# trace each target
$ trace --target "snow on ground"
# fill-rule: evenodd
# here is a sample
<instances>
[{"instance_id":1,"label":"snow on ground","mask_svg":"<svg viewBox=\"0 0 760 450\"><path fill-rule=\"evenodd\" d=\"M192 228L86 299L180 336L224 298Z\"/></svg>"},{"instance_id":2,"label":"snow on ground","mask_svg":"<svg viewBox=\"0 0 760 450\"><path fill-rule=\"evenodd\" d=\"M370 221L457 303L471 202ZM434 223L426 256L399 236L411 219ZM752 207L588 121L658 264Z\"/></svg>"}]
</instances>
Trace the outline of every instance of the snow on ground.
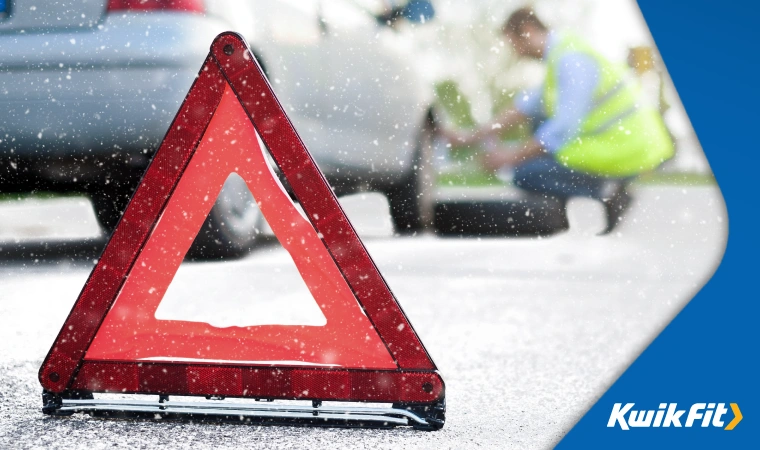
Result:
<instances>
[{"instance_id":1,"label":"snow on ground","mask_svg":"<svg viewBox=\"0 0 760 450\"><path fill-rule=\"evenodd\" d=\"M93 265L95 241L61 252L46 251L44 245L28 251L27 241L2 232L0 266L0 447L56 448L155 447L199 448L234 447L383 448L548 447L565 433L712 275L725 247L727 221L722 198L715 187L701 187L639 187L627 221L613 235L601 237L575 232L542 239L442 239L430 235L396 238L369 233L365 243L443 374L447 385L447 421L443 430L429 433L410 430L365 430L166 423L98 420L79 415L67 420L42 416L37 370ZM183 265L184 282L213 283L220 298L238 293L244 275L281 269L284 274L292 263L277 245L266 245L241 261ZM283 280L278 277L259 277L260 289L273 295L297 294L298 284L266 285ZM367 202L367 210L349 213L364 221L377 212L377 203ZM50 207L48 221L77 222L76 216L62 219L64 211ZM262 301L258 306L275 315L276 302ZM2 205L0 215L5 221L8 209L19 205ZM86 220L79 225L85 234L93 232Z\"/></svg>"}]
</instances>

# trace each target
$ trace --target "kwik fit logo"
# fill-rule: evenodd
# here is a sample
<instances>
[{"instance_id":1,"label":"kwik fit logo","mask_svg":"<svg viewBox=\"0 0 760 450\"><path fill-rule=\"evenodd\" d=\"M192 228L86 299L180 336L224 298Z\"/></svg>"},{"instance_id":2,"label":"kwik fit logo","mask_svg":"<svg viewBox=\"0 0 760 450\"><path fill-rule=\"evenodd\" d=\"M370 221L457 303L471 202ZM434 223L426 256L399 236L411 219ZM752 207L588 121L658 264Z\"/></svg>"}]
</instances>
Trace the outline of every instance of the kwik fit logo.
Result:
<instances>
[{"instance_id":1,"label":"kwik fit logo","mask_svg":"<svg viewBox=\"0 0 760 450\"><path fill-rule=\"evenodd\" d=\"M695 403L687 409L679 409L677 403L660 403L657 410L634 410L635 403L615 403L606 426L612 428L618 426L623 430L634 428L700 427L704 428L711 427L722 428L726 430L733 430L743 417L737 403L730 403L730 409L733 414L733 419L726 424L726 415L729 411L725 403Z\"/></svg>"}]
</instances>

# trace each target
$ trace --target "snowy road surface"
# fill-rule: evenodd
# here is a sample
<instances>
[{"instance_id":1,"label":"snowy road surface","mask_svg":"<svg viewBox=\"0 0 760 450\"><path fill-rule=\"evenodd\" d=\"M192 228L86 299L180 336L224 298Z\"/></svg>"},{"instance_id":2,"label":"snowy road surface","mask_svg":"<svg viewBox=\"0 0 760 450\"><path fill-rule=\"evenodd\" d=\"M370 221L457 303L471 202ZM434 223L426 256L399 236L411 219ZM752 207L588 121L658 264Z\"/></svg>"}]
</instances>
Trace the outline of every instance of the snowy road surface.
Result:
<instances>
[{"instance_id":1,"label":"snowy road surface","mask_svg":"<svg viewBox=\"0 0 760 450\"><path fill-rule=\"evenodd\" d=\"M27 447L50 448L172 447L185 448L295 447L314 448L382 448L545 447L555 444L715 271L725 244L727 221L721 195L712 187L647 187L637 189L637 199L626 221L613 236L599 237L570 232L545 239L444 239L428 236L402 238L380 237L386 220L365 234L367 247L444 375L447 387L447 421L443 430L429 433L410 430L360 430L111 421L93 419L80 415L65 420L42 416L37 369L77 296L93 264L92 244L74 245L57 253L33 242L46 234L56 239L97 234L90 208L76 198L0 205L0 437L0 448ZM268 314L267 320L319 321L318 310L300 309L295 317L283 318L271 296L254 305L239 305L245 277L254 281L256 291L308 304L298 283L285 283L292 264L279 246L267 245L238 262L184 264L178 275L178 288L192 293L192 282L213 286L218 301L215 320L223 324L247 319L229 315L237 307L242 315ZM167 298L164 313L171 315L171 299ZM371 229L374 211L366 211L367 220ZM208 306L196 301L199 310Z\"/></svg>"}]
</instances>

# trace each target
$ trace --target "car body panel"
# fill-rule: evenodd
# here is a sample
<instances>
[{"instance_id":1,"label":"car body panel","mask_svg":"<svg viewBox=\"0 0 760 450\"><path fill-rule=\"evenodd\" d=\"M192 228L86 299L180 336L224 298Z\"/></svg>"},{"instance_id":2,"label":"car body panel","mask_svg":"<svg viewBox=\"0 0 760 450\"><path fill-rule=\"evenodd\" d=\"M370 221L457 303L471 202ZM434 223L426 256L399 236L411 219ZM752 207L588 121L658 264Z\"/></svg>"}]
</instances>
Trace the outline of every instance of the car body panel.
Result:
<instances>
[{"instance_id":1,"label":"car body panel","mask_svg":"<svg viewBox=\"0 0 760 450\"><path fill-rule=\"evenodd\" d=\"M411 169L416 134L426 114L430 97L408 65L409 56L381 43L392 38L393 31L373 22L372 17L348 0L206 1L207 14L160 11L147 13L117 12L102 14L92 26L51 27L45 32L11 32L7 24L13 22L18 2L4 22L6 31L0 30L0 99L5 107L0 113L0 158L63 158L87 155L107 156L115 152L149 156L163 137L208 52L209 45L218 33L231 29L242 33L267 70L269 79L304 141L327 176L335 180L349 174L355 181L373 179L380 184L400 182ZM95 2L80 0L82 7L94 8Z\"/></svg>"},{"instance_id":2,"label":"car body panel","mask_svg":"<svg viewBox=\"0 0 760 450\"><path fill-rule=\"evenodd\" d=\"M106 0L71 0L64 2L56 2L33 0L3 0L0 4L0 11L5 12L8 17L0 21L0 33L18 32L29 33L35 33L53 30L76 29L84 30L96 26L100 21L106 8ZM0 15L1 20L4 15Z\"/></svg>"},{"instance_id":3,"label":"car body panel","mask_svg":"<svg viewBox=\"0 0 760 450\"><path fill-rule=\"evenodd\" d=\"M115 149L136 153L152 152L158 145L193 81L207 53L208 43L220 32L225 30L227 24L217 19L182 13L158 13L154 14L121 14L110 16L95 28L87 31L66 31L42 34L0 35L0 100L5 106L0 124L0 149L18 156L62 156L76 154L111 154ZM177 41L188 44L178 46Z\"/></svg>"}]
</instances>

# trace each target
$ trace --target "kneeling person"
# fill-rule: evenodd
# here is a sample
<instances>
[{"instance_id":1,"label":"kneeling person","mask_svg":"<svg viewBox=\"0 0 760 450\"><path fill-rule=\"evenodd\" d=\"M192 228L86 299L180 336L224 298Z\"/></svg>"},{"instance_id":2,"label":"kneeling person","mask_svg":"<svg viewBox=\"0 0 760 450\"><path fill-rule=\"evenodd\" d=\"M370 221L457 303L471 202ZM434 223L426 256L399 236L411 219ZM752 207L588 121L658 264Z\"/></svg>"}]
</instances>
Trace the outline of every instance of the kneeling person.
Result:
<instances>
[{"instance_id":1,"label":"kneeling person","mask_svg":"<svg viewBox=\"0 0 760 450\"><path fill-rule=\"evenodd\" d=\"M453 140L465 143L473 143L499 132L504 128L528 122L537 125L531 139L512 148L502 148L487 152L482 161L486 169L496 171L507 165L515 167L515 184L520 188L565 200L574 196L590 197L604 202L607 213L607 233L615 227L630 202L625 186L633 177L657 167L674 153L672 140L658 111L639 104L639 87L634 79L628 77L625 66L616 64L602 56L583 40L571 34L559 34L548 29L528 7L513 12L501 29L519 56L540 60L547 66L546 80L539 90L519 96L512 108L505 111L491 124L469 136L450 135Z\"/></svg>"}]
</instances>

